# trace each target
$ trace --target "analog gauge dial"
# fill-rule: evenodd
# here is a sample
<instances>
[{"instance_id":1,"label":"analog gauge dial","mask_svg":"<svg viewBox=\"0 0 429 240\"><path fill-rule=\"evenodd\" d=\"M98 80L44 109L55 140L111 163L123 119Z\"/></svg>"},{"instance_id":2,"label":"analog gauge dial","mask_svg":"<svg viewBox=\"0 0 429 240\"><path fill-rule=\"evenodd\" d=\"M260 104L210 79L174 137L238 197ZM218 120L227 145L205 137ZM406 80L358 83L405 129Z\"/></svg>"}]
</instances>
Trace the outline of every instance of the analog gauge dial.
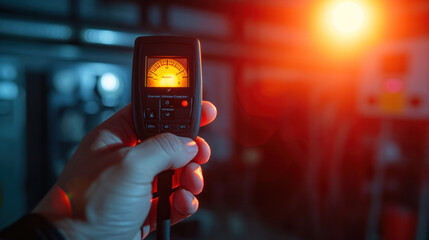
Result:
<instances>
[{"instance_id":1,"label":"analog gauge dial","mask_svg":"<svg viewBox=\"0 0 429 240\"><path fill-rule=\"evenodd\" d=\"M148 58L148 69L147 74L146 87L169 87L173 88L184 87L188 87L189 85L187 70L187 58Z\"/></svg>"}]
</instances>

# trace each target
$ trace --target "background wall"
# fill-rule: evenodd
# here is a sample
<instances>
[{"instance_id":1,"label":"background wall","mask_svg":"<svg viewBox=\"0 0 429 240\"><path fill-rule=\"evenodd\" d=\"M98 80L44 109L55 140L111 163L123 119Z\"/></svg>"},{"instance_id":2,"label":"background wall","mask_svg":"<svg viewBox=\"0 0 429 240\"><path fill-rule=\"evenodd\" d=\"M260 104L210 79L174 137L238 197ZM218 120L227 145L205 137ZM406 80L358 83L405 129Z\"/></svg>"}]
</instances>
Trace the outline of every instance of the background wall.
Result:
<instances>
[{"instance_id":1,"label":"background wall","mask_svg":"<svg viewBox=\"0 0 429 240\"><path fill-rule=\"evenodd\" d=\"M203 167L206 183L204 192L200 196L200 210L196 215L172 228L175 239L427 239L428 161L429 74L426 65L429 59L428 31L429 9L425 0L365 1L332 1L224 0L212 1L190 0L174 1L60 0L52 1L0 0L0 227L4 227L32 209L53 184L84 135L130 101L132 54L134 39L138 36L161 35L180 35L200 38L202 44L204 97L216 105L219 115L214 123L201 129L201 135L212 146L212 160ZM100 83L104 77L118 84L113 89ZM356 27L350 18L358 21Z\"/></svg>"}]
</instances>

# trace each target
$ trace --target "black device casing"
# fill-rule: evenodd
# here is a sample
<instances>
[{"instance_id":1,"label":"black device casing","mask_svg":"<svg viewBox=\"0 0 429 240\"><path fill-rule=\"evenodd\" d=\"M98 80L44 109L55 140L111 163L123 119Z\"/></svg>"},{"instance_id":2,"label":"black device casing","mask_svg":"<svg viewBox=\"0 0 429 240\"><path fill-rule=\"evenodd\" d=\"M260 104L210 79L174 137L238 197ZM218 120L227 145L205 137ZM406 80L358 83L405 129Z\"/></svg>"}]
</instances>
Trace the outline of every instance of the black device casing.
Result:
<instances>
[{"instance_id":1,"label":"black device casing","mask_svg":"<svg viewBox=\"0 0 429 240\"><path fill-rule=\"evenodd\" d=\"M180 136L188 137L195 139L199 133L201 114L202 88L201 55L200 44L199 39L184 37L161 36L153 36L149 37L139 37L135 40L132 76L132 104L134 125L138 140L143 140L149 137L165 132L170 132ZM184 57L188 58L188 75L189 87L183 88L163 88L145 87L146 79L146 57ZM191 112L188 120L181 119L161 120L161 99L168 98L174 99L187 96L191 100L190 104ZM145 115L154 103L159 96L158 117L156 120L148 120ZM164 124L170 124L170 126L178 124L182 125L187 124L188 128L184 130L169 128L171 129L163 129ZM159 129L147 129L148 124L156 125L157 122Z\"/></svg>"}]
</instances>

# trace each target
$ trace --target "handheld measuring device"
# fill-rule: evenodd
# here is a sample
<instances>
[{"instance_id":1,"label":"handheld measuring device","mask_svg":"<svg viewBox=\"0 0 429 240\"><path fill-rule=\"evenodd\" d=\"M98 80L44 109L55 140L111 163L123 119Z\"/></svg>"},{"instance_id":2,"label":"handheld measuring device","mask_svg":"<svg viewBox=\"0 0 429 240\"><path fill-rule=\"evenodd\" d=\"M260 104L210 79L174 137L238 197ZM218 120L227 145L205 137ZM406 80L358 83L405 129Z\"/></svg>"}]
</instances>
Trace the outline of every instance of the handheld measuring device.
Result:
<instances>
[{"instance_id":1,"label":"handheld measuring device","mask_svg":"<svg viewBox=\"0 0 429 240\"><path fill-rule=\"evenodd\" d=\"M188 137L195 139L198 133L200 125L202 93L202 80L201 67L200 44L199 39L180 37L162 36L164 37L140 37L135 40L132 81L132 100L134 124L137 136L140 140L165 132L170 132L180 136Z\"/></svg>"},{"instance_id":2,"label":"handheld measuring device","mask_svg":"<svg viewBox=\"0 0 429 240\"><path fill-rule=\"evenodd\" d=\"M202 89L201 54L199 39L193 38L165 36L140 37L135 40L132 79L132 104L134 125L138 140L142 140L161 133L168 132L181 136L195 139L199 132L201 113ZM169 197L172 191L172 176L174 172L170 170L158 175L157 193L159 197L157 215L157 239L169 239L170 217L170 206Z\"/></svg>"}]
</instances>

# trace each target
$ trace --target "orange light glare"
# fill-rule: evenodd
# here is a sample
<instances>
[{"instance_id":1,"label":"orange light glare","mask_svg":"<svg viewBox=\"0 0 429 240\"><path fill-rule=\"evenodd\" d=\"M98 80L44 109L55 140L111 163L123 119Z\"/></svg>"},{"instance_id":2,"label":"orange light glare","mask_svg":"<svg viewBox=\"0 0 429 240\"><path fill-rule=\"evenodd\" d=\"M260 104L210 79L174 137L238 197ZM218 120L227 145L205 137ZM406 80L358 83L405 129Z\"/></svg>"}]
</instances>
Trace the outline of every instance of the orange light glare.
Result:
<instances>
[{"instance_id":1,"label":"orange light glare","mask_svg":"<svg viewBox=\"0 0 429 240\"><path fill-rule=\"evenodd\" d=\"M187 107L188 105L188 101L184 100L183 100L181 104L182 104L183 107Z\"/></svg>"},{"instance_id":2,"label":"orange light glare","mask_svg":"<svg viewBox=\"0 0 429 240\"><path fill-rule=\"evenodd\" d=\"M330 20L332 25L338 33L343 34L353 34L358 32L362 29L366 17L366 13L361 5L355 2L351 1L345 1L339 3L332 8L330 15Z\"/></svg>"},{"instance_id":3,"label":"orange light glare","mask_svg":"<svg viewBox=\"0 0 429 240\"><path fill-rule=\"evenodd\" d=\"M368 48L379 40L383 33L383 29L385 18L385 13L383 4L376 1L364 0L330 0L328 1L321 1L314 5L314 12L312 12L315 25L314 38L315 44L325 53L331 58L341 57L344 61L344 57L349 58L353 58L364 52Z\"/></svg>"}]
</instances>

